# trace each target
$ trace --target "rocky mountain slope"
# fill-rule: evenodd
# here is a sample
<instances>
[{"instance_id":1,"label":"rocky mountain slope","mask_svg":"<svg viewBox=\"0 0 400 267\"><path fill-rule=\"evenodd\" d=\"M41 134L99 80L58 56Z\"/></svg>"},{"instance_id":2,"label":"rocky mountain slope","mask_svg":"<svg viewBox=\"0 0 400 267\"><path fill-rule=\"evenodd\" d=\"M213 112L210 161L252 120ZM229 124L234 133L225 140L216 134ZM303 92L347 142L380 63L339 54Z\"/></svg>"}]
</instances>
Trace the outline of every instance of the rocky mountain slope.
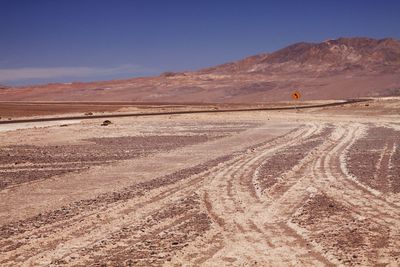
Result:
<instances>
[{"instance_id":1,"label":"rocky mountain slope","mask_svg":"<svg viewBox=\"0 0 400 267\"><path fill-rule=\"evenodd\" d=\"M342 38L335 40L330 40L320 43L298 43L294 44L270 54L262 54L250 57L243 60L207 69L206 71L213 72L217 71L234 72L245 72L249 73L258 72L263 72L265 73L278 70L284 72L300 71L305 72L314 72L326 74L332 74L332 72L350 71L355 70L385 71L396 70L400 65L400 41L390 38L378 40L367 38Z\"/></svg>"},{"instance_id":2,"label":"rocky mountain slope","mask_svg":"<svg viewBox=\"0 0 400 267\"><path fill-rule=\"evenodd\" d=\"M341 38L334 40L328 40L321 43L298 43L269 54L260 54L237 61L192 72L183 72L179 73L167 72L157 77L136 78L125 80L85 83L57 84L0 90L0 100L11 100L106 101L174 102L220 102L224 103L241 102L263 102L289 100L292 90L299 90L305 100L320 99L338 99L375 96L383 96L400 95L400 41L395 39L347 38Z\"/></svg>"}]
</instances>

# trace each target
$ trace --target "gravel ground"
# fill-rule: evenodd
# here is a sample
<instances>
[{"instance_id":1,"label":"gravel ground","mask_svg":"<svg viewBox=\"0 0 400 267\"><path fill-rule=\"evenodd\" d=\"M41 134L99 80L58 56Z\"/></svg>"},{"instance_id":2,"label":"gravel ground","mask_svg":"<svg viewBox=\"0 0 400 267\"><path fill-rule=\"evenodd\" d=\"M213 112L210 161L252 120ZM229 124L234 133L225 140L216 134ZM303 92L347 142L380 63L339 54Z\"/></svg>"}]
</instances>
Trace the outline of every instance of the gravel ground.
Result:
<instances>
[{"instance_id":1,"label":"gravel ground","mask_svg":"<svg viewBox=\"0 0 400 267\"><path fill-rule=\"evenodd\" d=\"M229 114L209 114L161 117L115 119L111 125L101 128L99 119L61 127L57 125L1 132L0 161L0 266L268 266L273 266L279 263L284 266L396 266L400 264L399 153L399 118L392 115L370 116L384 109L381 100L379 108L373 112L364 106L355 106L358 116L343 115L341 107L303 112L277 112Z\"/></svg>"},{"instance_id":2,"label":"gravel ground","mask_svg":"<svg viewBox=\"0 0 400 267\"><path fill-rule=\"evenodd\" d=\"M353 175L361 182L370 187L385 193L391 192L394 193L400 193L400 132L393 129L382 127L372 127L369 128L365 137L358 140L350 150L347 158L349 172Z\"/></svg>"}]
</instances>

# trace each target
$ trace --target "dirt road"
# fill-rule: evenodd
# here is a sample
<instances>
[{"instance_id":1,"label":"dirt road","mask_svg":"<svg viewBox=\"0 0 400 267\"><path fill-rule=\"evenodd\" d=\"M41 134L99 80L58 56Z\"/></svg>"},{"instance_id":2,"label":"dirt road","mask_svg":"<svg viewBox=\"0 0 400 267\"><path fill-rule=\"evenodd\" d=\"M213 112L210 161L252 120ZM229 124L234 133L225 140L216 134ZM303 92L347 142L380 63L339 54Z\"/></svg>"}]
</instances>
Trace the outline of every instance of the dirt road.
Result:
<instances>
[{"instance_id":1,"label":"dirt road","mask_svg":"<svg viewBox=\"0 0 400 267\"><path fill-rule=\"evenodd\" d=\"M239 116L228 114L203 114L176 116L166 120L154 118L121 118L108 128L100 128L93 121L63 127L53 126L40 129L26 129L0 134L8 140L1 145L0 162L0 177L4 182L0 194L0 266L122 266L297 266L356 265L373 266L400 263L400 125L398 117L343 116L317 111L313 113L279 112L246 114ZM105 129L97 139L88 138L98 134L99 129ZM38 175L24 175L27 171Z\"/></svg>"}]
</instances>

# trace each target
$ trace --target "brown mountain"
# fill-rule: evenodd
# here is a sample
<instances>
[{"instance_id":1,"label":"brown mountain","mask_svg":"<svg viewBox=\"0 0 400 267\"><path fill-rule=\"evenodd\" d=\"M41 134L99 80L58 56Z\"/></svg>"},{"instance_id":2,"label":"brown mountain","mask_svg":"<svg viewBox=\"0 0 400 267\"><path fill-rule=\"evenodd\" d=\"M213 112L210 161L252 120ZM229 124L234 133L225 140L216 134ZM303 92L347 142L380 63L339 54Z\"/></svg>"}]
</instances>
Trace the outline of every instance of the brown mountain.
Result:
<instances>
[{"instance_id":1,"label":"brown mountain","mask_svg":"<svg viewBox=\"0 0 400 267\"><path fill-rule=\"evenodd\" d=\"M400 41L390 38L378 40L367 38L342 38L335 40L330 40L320 43L298 43L294 44L270 54L262 54L250 57L243 60L203 70L206 72L251 72L265 73L277 71L289 73L295 71L315 73L316 71L320 74L330 74L333 72L341 72L354 70L385 71L393 71L398 70L400 63Z\"/></svg>"},{"instance_id":2,"label":"brown mountain","mask_svg":"<svg viewBox=\"0 0 400 267\"><path fill-rule=\"evenodd\" d=\"M237 61L193 72L185 72L179 73L167 72L157 77L139 78L125 80L87 83L59 84L0 90L0 100L49 100L118 101L167 102L264 102L290 99L290 92L297 90L301 91L304 99L339 99L360 97L400 95L400 41L390 38L378 40L369 38L341 38L336 40L328 40L321 43L298 43L269 54L260 54Z\"/></svg>"}]
</instances>

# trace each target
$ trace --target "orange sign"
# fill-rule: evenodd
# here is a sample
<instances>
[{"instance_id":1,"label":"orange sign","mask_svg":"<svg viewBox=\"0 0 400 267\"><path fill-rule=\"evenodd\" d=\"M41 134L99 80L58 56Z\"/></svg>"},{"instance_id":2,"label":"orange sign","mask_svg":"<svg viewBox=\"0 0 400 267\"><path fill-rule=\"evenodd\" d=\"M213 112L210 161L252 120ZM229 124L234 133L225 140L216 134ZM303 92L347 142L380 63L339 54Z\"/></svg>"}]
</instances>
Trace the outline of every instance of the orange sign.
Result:
<instances>
[{"instance_id":1,"label":"orange sign","mask_svg":"<svg viewBox=\"0 0 400 267\"><path fill-rule=\"evenodd\" d=\"M296 91L292 93L291 97L295 100L297 100L301 98L301 94L297 91Z\"/></svg>"}]
</instances>

